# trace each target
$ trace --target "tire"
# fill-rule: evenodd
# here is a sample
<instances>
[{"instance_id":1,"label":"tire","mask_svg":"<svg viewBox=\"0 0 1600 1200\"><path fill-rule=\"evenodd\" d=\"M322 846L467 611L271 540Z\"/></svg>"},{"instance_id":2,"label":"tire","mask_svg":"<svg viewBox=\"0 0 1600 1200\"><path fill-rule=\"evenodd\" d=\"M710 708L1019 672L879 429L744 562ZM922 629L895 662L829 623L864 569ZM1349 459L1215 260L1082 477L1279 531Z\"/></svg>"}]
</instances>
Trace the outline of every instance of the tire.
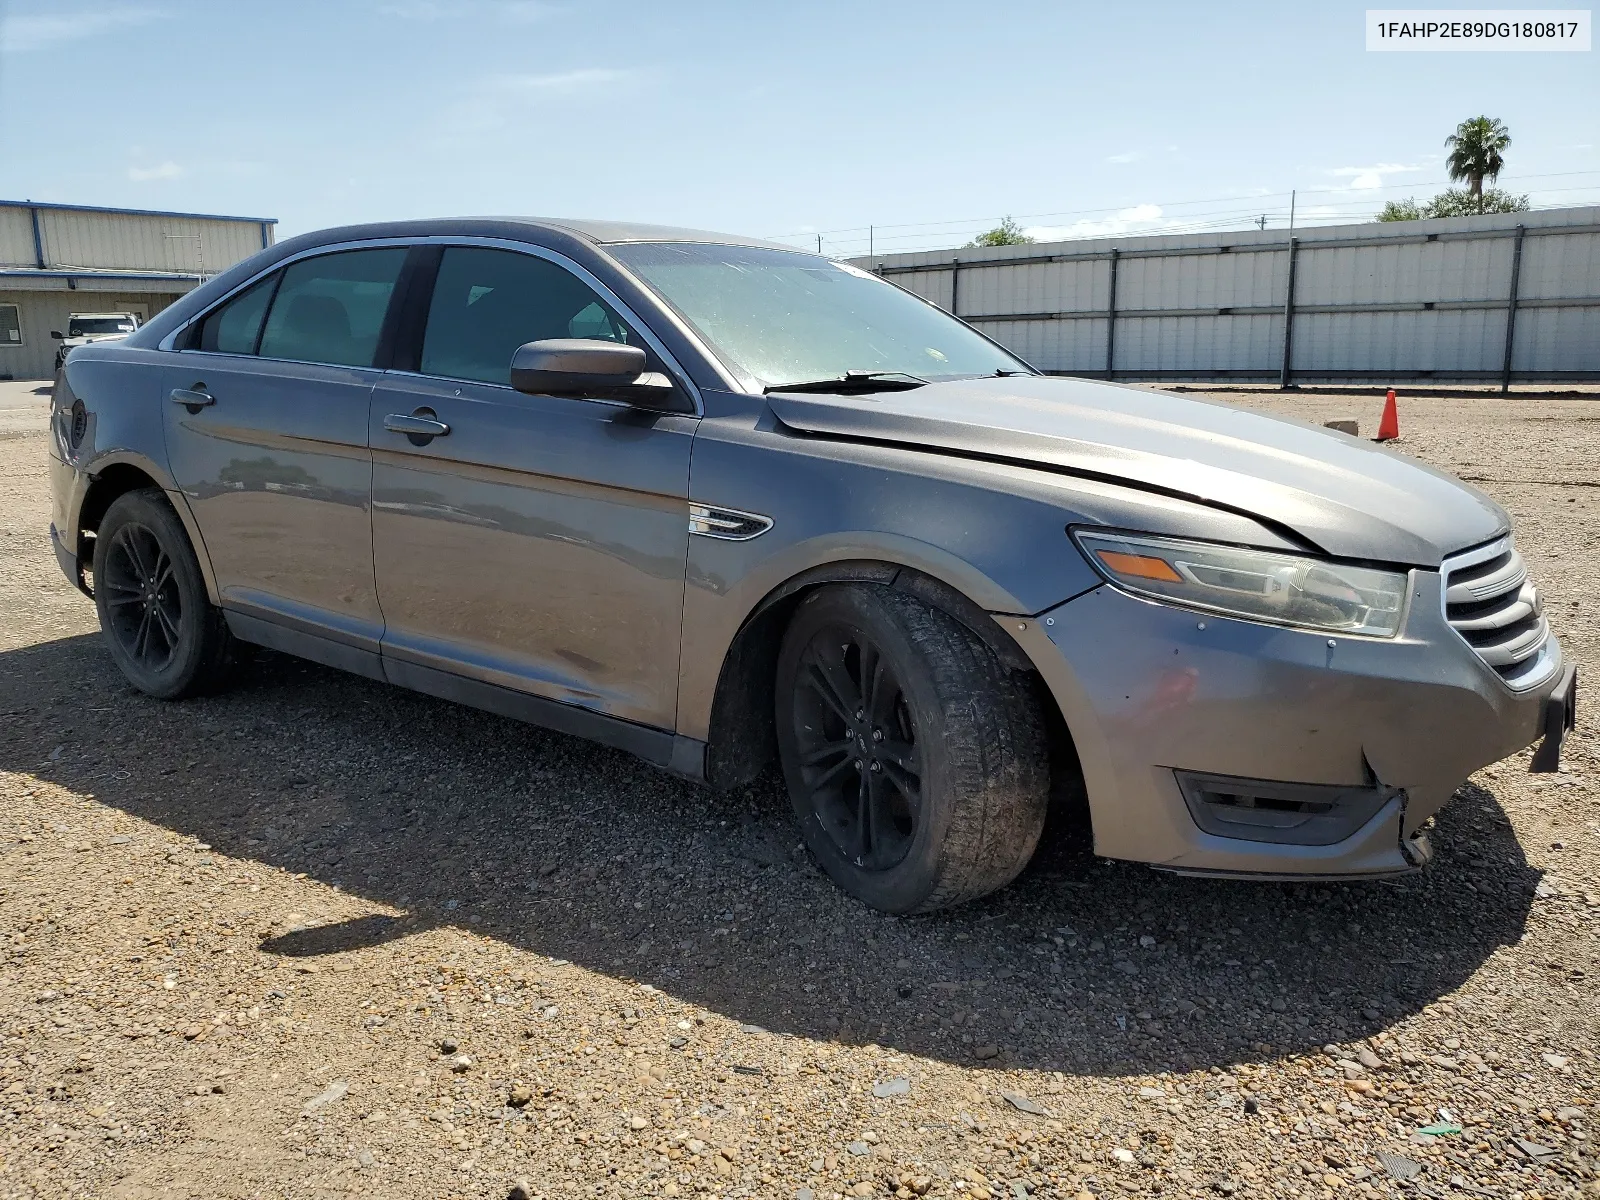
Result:
<instances>
[{"instance_id":1,"label":"tire","mask_svg":"<svg viewBox=\"0 0 1600 1200\"><path fill-rule=\"evenodd\" d=\"M112 657L126 678L140 691L160 699L175 700L216 690L225 683L235 661L235 644L220 610L210 604L199 565L182 523L159 488L126 492L111 503L98 528L93 557L93 591L102 632Z\"/></svg>"},{"instance_id":2,"label":"tire","mask_svg":"<svg viewBox=\"0 0 1600 1200\"><path fill-rule=\"evenodd\" d=\"M1026 675L1009 671L969 628L910 596L879 585L853 584L821 588L802 599L786 631L777 666L775 703L778 747L789 794L806 843L829 876L848 893L874 908L898 914L927 912L972 900L1010 883L1030 860L1044 826L1050 782L1046 729Z\"/></svg>"}]
</instances>

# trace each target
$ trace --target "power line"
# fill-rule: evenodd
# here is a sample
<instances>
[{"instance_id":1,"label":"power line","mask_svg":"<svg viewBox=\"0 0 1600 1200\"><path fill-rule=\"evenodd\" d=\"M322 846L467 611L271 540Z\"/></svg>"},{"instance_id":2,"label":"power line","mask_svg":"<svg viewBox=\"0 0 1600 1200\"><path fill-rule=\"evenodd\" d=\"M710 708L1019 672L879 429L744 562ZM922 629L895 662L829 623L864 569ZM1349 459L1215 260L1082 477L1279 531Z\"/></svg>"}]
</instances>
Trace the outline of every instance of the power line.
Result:
<instances>
[{"instance_id":1,"label":"power line","mask_svg":"<svg viewBox=\"0 0 1600 1200\"><path fill-rule=\"evenodd\" d=\"M919 235L884 232L902 230L946 231L955 234L975 227L990 228L997 218L990 216L933 221L867 225L766 235L771 240L804 238L809 242L820 234L831 240L856 240L888 243ZM1121 213L1149 205L1165 211L1209 204L1249 204L1251 212L1260 214L1260 201L1289 197L1290 192L1256 193L1202 199L1141 203L1049 212L1016 214L1014 220L1039 222L1066 217L1089 217L1100 214ZM1318 189L1297 189L1300 196L1339 195L1349 197L1357 204L1363 203L1359 198L1378 193L1451 186L1449 180L1381 183L1378 187L1357 189L1342 187ZM1507 183L1508 187L1524 181L1582 176L1600 176L1600 170L1541 173L1521 176ZM842 236L851 234L866 235L857 239Z\"/></svg>"}]
</instances>

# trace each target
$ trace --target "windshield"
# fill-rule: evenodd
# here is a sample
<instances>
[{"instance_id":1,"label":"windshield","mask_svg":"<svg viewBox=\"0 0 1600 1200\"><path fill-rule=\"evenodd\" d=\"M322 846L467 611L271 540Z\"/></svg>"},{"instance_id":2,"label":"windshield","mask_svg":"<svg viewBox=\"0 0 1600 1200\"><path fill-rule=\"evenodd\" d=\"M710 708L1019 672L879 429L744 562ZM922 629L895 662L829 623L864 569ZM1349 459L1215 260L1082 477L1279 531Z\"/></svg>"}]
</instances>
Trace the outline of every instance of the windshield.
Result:
<instances>
[{"instance_id":1,"label":"windshield","mask_svg":"<svg viewBox=\"0 0 1600 1200\"><path fill-rule=\"evenodd\" d=\"M928 379L1030 371L1024 363L944 313L883 280L850 266L801 252L697 243L632 243L607 247L615 257L637 273L710 344L729 367L763 386L841 378L848 372L892 372Z\"/></svg>"},{"instance_id":2,"label":"windshield","mask_svg":"<svg viewBox=\"0 0 1600 1200\"><path fill-rule=\"evenodd\" d=\"M135 329L134 321L126 317L92 317L70 318L68 337L105 334L132 333Z\"/></svg>"}]
</instances>

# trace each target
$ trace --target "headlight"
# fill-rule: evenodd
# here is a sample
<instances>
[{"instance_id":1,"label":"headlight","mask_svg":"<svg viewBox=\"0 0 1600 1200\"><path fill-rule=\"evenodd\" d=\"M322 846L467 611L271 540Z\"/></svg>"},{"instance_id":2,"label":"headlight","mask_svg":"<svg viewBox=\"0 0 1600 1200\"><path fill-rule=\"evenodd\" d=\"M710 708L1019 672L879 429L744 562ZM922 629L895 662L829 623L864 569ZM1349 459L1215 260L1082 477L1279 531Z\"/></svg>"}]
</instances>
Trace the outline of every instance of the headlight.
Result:
<instances>
[{"instance_id":1,"label":"headlight","mask_svg":"<svg viewBox=\"0 0 1600 1200\"><path fill-rule=\"evenodd\" d=\"M1279 624L1376 637L1392 637L1399 631L1408 584L1406 574L1351 566L1283 553L1155 537L1078 531L1073 534L1091 563L1112 582L1130 592L1189 607Z\"/></svg>"}]
</instances>

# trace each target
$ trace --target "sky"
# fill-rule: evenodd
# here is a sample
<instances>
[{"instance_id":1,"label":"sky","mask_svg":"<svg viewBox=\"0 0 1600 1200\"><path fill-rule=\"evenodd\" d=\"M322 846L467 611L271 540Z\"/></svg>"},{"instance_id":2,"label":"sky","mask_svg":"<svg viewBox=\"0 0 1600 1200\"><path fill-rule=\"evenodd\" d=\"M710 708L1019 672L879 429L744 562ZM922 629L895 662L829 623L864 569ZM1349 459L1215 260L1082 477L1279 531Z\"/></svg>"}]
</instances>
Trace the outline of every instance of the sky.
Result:
<instances>
[{"instance_id":1,"label":"sky","mask_svg":"<svg viewBox=\"0 0 1600 1200\"><path fill-rule=\"evenodd\" d=\"M843 254L956 246L1009 213L1039 239L1232 227L1265 213L1270 229L1286 225L1293 189L1297 224L1369 218L1386 198L1428 197L1445 187L1443 138L1464 118L1485 114L1504 120L1514 138L1499 185L1544 205L1600 203L1600 61L1591 53L1367 53L1361 6L1348 3L975 3L566 0L0 0L0 197L278 218L280 238L328 225L406 217L507 213L639 220L771 237Z\"/></svg>"}]
</instances>

